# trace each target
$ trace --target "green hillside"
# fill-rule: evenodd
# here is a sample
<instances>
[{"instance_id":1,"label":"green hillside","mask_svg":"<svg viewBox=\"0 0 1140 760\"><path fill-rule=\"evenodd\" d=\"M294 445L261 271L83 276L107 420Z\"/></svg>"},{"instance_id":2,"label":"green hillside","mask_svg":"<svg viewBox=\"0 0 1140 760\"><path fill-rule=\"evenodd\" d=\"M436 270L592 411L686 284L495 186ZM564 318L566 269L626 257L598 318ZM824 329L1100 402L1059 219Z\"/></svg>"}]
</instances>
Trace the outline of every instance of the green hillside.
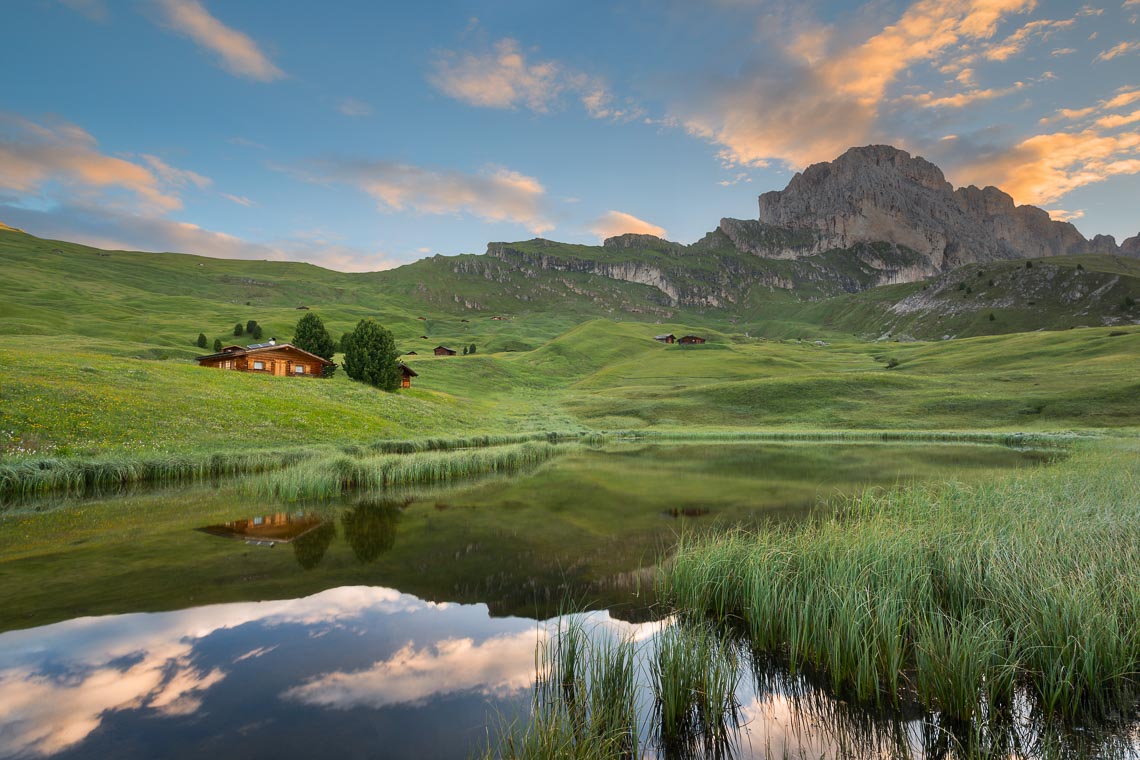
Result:
<instances>
[{"instance_id":1,"label":"green hillside","mask_svg":"<svg viewBox=\"0 0 1140 760\"><path fill-rule=\"evenodd\" d=\"M106 251L0 231L0 401L0 445L8 456L116 456L260 449L489 432L715 428L1041 430L1140 426L1140 328L1131 325L1140 264L1128 259L1089 257L968 267L924 283L890 286L835 298L797 301L786 292L750 295L734 307L667 307L662 314L623 310L653 304L657 289L582 272L521 276L498 257L437 257L389 272L347 275L297 263L222 260L183 255ZM254 319L271 335L287 341L304 309L317 312L336 337L366 316L390 326L419 376L413 389L389 396L338 376L330 381L255 376L202 369L193 364L197 334L237 343L232 325ZM698 346L664 345L653 335L699 333L709 342ZM476 355L431 357L430 348L477 345ZM1107 318L1118 325L1056 332L1028 332L1036 327L1063 328ZM924 299L923 308L900 315L897 305ZM910 341L946 331L956 340ZM486 277L487 267L502 265L502 278ZM597 247L581 247L581 257L599 256Z\"/></svg>"}]
</instances>

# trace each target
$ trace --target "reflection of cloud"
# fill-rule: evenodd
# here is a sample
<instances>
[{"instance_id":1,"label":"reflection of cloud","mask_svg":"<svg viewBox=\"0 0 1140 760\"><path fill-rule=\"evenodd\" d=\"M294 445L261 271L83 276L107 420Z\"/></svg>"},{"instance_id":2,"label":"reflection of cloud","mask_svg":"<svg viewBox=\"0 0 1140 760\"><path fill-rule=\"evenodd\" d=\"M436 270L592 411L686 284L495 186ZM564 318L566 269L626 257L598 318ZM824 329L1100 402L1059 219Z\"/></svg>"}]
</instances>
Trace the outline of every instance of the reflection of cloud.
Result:
<instances>
[{"instance_id":1,"label":"reflection of cloud","mask_svg":"<svg viewBox=\"0 0 1140 760\"><path fill-rule=\"evenodd\" d=\"M346 586L301 599L268 602L219 605L168 613L83 618L36 629L0 634L0 662L11 664L0 672L0 755L51 754L80 742L101 724L105 712L145 708L165 716L190 715L200 709L202 692L225 678L225 672L217 669L205 671L190 663L195 642L220 630L255 622L265 625L296 624L331 627L361 616L366 611L393 612L445 608L389 589ZM60 658L66 658L67 676L57 676L43 670L49 657L55 670ZM233 662L269 653L270 649L250 651ZM117 663L125 660L133 663L125 668Z\"/></svg>"},{"instance_id":2,"label":"reflection of cloud","mask_svg":"<svg viewBox=\"0 0 1140 760\"><path fill-rule=\"evenodd\" d=\"M471 638L451 638L417 650L410 642L389 658L361 671L328 673L285 692L284 697L309 704L342 709L357 707L379 708L396 704L418 704L437 696L469 691L504 696L532 687L535 675L535 645L543 634L531 630L493 638L477 644Z\"/></svg>"},{"instance_id":3,"label":"reflection of cloud","mask_svg":"<svg viewBox=\"0 0 1140 760\"><path fill-rule=\"evenodd\" d=\"M187 658L169 650L146 657L126 670L104 665L77 677L53 678L24 668L0 672L0 739L0 751L7 755L29 754L44 755L54 754L83 740L100 725L104 712L125 709L153 709L165 715L184 715L194 713L200 707L199 694L225 677L220 669L205 673L190 665ZM188 653L190 646L174 647Z\"/></svg>"}]
</instances>

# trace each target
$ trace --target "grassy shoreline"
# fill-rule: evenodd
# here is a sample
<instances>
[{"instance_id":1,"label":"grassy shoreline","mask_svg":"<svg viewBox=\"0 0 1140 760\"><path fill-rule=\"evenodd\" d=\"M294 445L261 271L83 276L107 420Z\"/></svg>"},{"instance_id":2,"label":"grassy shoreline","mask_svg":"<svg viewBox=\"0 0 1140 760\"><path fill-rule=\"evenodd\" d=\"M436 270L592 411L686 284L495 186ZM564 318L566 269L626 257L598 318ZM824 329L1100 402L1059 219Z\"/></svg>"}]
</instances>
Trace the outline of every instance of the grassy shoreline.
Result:
<instances>
[{"instance_id":1,"label":"grassy shoreline","mask_svg":"<svg viewBox=\"0 0 1140 760\"><path fill-rule=\"evenodd\" d=\"M633 440L649 442L893 442L968 443L1014 446L1062 446L1102 433L967 431L793 430L725 430L686 431L670 430L597 431L556 430L510 434L493 434L384 440L337 446L325 444L258 451L223 451L199 454L121 455L114 457L43 457L29 456L0 458L0 498L55 493L79 495L89 491L129 485L191 483L222 477L267 473L310 464L315 474L320 462L337 461L361 460L380 455L399 457L434 452L451 452L516 445L531 442L561 443L574 441L599 445L611 440ZM354 484L370 487L387 483L382 476L379 481L358 472L359 477L341 476L337 494ZM407 476L390 482L432 482L432 478L418 479ZM328 484L316 488L313 495L329 495ZM259 488L258 493L265 496L274 489ZM300 495L301 490L288 488L284 491Z\"/></svg>"}]
</instances>

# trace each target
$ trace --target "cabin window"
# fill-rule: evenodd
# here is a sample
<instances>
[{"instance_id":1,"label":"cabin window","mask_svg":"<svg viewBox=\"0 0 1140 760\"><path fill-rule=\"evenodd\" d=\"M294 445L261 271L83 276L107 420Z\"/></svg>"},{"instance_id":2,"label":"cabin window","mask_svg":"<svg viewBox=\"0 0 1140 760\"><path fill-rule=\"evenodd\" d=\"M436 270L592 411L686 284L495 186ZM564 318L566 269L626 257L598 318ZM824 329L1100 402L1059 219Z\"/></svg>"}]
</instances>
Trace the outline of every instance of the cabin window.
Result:
<instances>
[{"instance_id":1,"label":"cabin window","mask_svg":"<svg viewBox=\"0 0 1140 760\"><path fill-rule=\"evenodd\" d=\"M233 361L231 360L227 360L222 363L223 370L224 369L233 369Z\"/></svg>"},{"instance_id":2,"label":"cabin window","mask_svg":"<svg viewBox=\"0 0 1140 760\"><path fill-rule=\"evenodd\" d=\"M294 368L294 374L305 374L305 369L304 365L296 365Z\"/></svg>"},{"instance_id":3,"label":"cabin window","mask_svg":"<svg viewBox=\"0 0 1140 760\"><path fill-rule=\"evenodd\" d=\"M263 361L253 361L253 368L256 370L265 370L265 365Z\"/></svg>"}]
</instances>

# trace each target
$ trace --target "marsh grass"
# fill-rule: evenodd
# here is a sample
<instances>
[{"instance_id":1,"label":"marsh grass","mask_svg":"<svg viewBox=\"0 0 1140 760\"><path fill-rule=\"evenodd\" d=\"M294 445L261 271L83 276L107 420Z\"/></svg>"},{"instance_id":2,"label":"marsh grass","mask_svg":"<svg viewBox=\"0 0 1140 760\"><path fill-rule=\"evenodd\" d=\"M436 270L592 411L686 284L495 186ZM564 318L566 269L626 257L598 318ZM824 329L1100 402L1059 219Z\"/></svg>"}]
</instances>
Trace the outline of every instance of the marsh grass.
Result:
<instances>
[{"instance_id":1,"label":"marsh grass","mask_svg":"<svg viewBox=\"0 0 1140 760\"><path fill-rule=\"evenodd\" d=\"M912 693L924 707L952 720L976 721L1000 712L1023 686L1042 715L1070 722L1109 715L1134 702L1140 665L1140 460L1135 442L1119 442L1085 450L1063 465L1006 476L975 487L954 483L873 490L833 506L830 513L800 526L776 526L757 533L741 531L684 542L665 572L662 591L678 610L741 624L755 648L781 654L791 669L806 668L825 673L833 690L890 708Z\"/></svg>"},{"instance_id":2,"label":"marsh grass","mask_svg":"<svg viewBox=\"0 0 1140 760\"><path fill-rule=\"evenodd\" d=\"M667 628L658 636L653 679L659 741L662 748L669 757L718 757L728 755L738 716L735 694L740 672L734 646L708 625L682 621Z\"/></svg>"},{"instance_id":3,"label":"marsh grass","mask_svg":"<svg viewBox=\"0 0 1140 760\"><path fill-rule=\"evenodd\" d=\"M379 491L394 486L437 483L490 474L513 472L544 462L568 450L568 445L548 443L544 441L492 446L483 448L429 451L405 454L385 454L356 457L345 454L335 454L301 461L295 466L243 481L242 488L251 495L289 500L333 498L352 491Z\"/></svg>"},{"instance_id":4,"label":"marsh grass","mask_svg":"<svg viewBox=\"0 0 1140 760\"><path fill-rule=\"evenodd\" d=\"M173 455L144 458L121 457L90 460L65 458L38 458L12 459L0 464L0 496L24 496L54 492L78 495L113 490L117 487L140 483L169 484L197 482L214 478L272 471L293 465L315 456L317 450L296 449L276 451L217 453L203 456Z\"/></svg>"}]
</instances>

